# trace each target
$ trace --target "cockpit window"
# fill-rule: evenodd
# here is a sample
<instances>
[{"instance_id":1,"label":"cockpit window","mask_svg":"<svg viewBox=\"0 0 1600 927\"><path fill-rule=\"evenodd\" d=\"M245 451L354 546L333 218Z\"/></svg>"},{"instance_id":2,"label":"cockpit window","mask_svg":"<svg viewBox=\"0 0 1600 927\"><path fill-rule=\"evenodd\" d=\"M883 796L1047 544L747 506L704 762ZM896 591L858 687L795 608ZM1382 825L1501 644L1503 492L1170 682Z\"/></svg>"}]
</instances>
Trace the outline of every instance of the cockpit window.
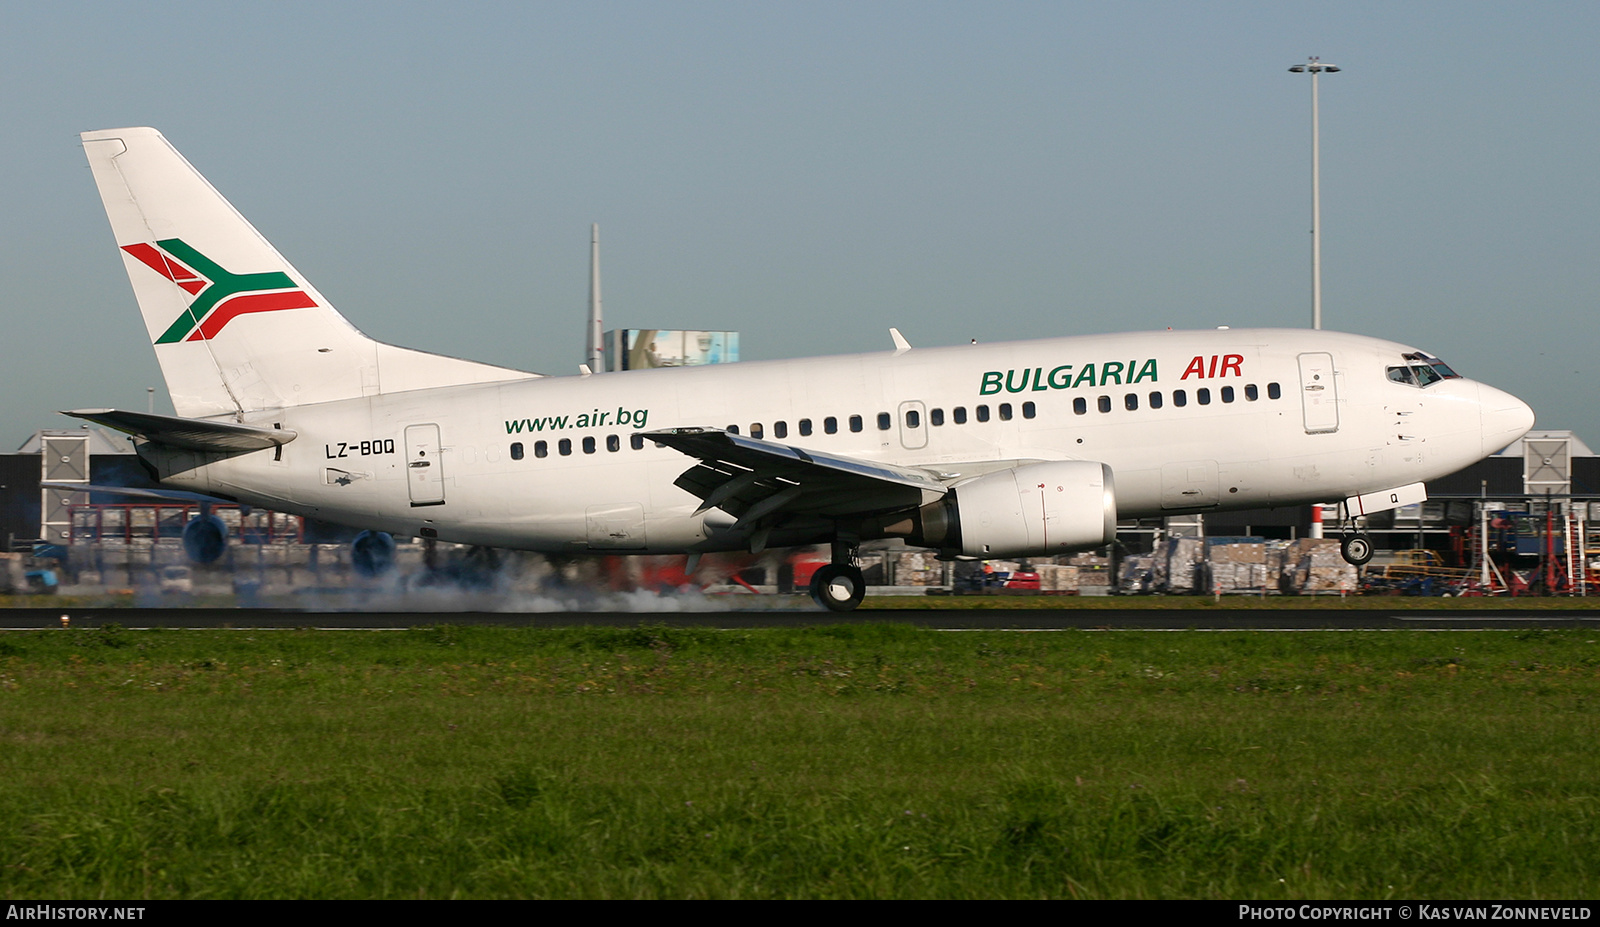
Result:
<instances>
[{"instance_id":1,"label":"cockpit window","mask_svg":"<svg viewBox=\"0 0 1600 927\"><path fill-rule=\"evenodd\" d=\"M1392 366L1387 369L1388 380L1422 388L1445 379L1461 378L1451 368L1440 359L1418 352L1404 354L1403 359L1408 362L1406 366Z\"/></svg>"}]
</instances>

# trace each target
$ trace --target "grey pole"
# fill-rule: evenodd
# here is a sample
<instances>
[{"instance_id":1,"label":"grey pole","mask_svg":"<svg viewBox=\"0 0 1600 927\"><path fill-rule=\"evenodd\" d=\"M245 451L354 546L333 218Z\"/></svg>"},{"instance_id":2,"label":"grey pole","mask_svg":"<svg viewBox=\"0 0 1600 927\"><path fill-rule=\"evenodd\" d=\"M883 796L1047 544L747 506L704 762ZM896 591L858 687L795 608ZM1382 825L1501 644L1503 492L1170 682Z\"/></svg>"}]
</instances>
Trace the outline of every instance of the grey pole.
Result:
<instances>
[{"instance_id":1,"label":"grey pole","mask_svg":"<svg viewBox=\"0 0 1600 927\"><path fill-rule=\"evenodd\" d=\"M1320 73L1334 73L1340 71L1339 67L1321 62L1318 57L1309 57L1308 64L1290 67L1290 73L1311 73L1312 126L1312 328L1319 331L1322 327L1321 273L1320 246L1320 187L1318 89L1317 79Z\"/></svg>"},{"instance_id":2,"label":"grey pole","mask_svg":"<svg viewBox=\"0 0 1600 927\"><path fill-rule=\"evenodd\" d=\"M587 327L587 362L592 373L603 372L603 331L599 260L598 223L591 226L591 265L589 313Z\"/></svg>"}]
</instances>

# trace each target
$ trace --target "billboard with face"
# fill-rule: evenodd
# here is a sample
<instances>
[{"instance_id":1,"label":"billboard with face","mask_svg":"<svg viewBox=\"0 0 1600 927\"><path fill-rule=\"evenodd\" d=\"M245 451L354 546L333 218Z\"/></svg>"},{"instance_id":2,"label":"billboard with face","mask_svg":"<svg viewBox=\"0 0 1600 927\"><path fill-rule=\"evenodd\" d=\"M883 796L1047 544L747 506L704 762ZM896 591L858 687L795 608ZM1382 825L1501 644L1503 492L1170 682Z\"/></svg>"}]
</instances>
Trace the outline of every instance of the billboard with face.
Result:
<instances>
[{"instance_id":1,"label":"billboard with face","mask_svg":"<svg viewBox=\"0 0 1600 927\"><path fill-rule=\"evenodd\" d=\"M646 330L620 329L605 333L605 368L610 371L691 366L734 362L738 360L739 332L686 330Z\"/></svg>"}]
</instances>

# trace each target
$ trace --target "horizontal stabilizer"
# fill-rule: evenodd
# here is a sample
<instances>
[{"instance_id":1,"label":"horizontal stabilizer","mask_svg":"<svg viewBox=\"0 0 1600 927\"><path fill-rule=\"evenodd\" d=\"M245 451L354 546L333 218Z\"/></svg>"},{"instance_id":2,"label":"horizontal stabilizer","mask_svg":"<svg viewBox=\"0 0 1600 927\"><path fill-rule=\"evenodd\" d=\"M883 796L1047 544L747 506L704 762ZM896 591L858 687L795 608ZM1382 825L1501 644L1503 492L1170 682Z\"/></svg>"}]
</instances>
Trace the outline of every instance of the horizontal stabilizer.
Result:
<instances>
[{"instance_id":1,"label":"horizontal stabilizer","mask_svg":"<svg viewBox=\"0 0 1600 927\"><path fill-rule=\"evenodd\" d=\"M204 452L234 452L260 450L286 444L298 437L296 431L231 423L108 409L66 411L62 413L90 421L157 444Z\"/></svg>"},{"instance_id":2,"label":"horizontal stabilizer","mask_svg":"<svg viewBox=\"0 0 1600 927\"><path fill-rule=\"evenodd\" d=\"M41 488L69 492L84 492L98 494L117 495L140 500L159 502L222 504L235 505L237 500L206 494L177 490L124 487L108 485L53 481L45 481L40 484Z\"/></svg>"}]
</instances>

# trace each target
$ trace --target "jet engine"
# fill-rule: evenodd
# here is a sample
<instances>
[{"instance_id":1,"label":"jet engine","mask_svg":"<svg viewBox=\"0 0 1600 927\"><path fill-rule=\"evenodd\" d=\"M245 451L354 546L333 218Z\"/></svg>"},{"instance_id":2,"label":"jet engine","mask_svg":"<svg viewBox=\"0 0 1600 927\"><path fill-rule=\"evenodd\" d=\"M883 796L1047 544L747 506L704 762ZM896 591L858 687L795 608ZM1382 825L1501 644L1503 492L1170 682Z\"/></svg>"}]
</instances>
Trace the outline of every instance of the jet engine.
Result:
<instances>
[{"instance_id":1,"label":"jet engine","mask_svg":"<svg viewBox=\"0 0 1600 927\"><path fill-rule=\"evenodd\" d=\"M227 548L227 527L221 518L203 509L201 513L190 520L184 527L181 538L183 547L188 558L193 562L199 564L210 564L219 559Z\"/></svg>"},{"instance_id":2,"label":"jet engine","mask_svg":"<svg viewBox=\"0 0 1600 927\"><path fill-rule=\"evenodd\" d=\"M910 544L941 549L941 554L986 559L1032 556L1050 556L1103 545L1115 539L1117 518L1113 475L1109 465L1091 461L1061 461L1032 464L986 474L955 485L948 496L890 524L882 524L870 534L903 537Z\"/></svg>"}]
</instances>

